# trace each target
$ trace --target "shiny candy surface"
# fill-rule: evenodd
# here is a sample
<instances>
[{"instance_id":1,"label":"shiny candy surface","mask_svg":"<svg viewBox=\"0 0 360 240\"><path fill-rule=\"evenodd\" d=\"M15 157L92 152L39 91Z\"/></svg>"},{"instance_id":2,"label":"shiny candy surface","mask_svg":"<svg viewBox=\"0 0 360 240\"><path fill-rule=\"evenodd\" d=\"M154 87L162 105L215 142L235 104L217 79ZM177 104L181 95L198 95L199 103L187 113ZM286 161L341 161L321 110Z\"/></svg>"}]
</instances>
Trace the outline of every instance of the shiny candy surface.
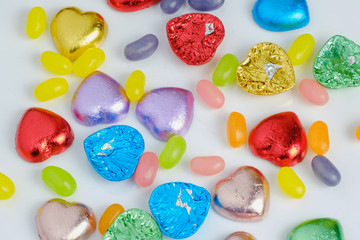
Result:
<instances>
[{"instance_id":1,"label":"shiny candy surface","mask_svg":"<svg viewBox=\"0 0 360 240\"><path fill-rule=\"evenodd\" d=\"M151 152L146 152L140 157L139 162L134 174L135 176L135 181L138 186L143 187L147 187L151 185L154 181L159 167L159 162L158 158L155 153Z\"/></svg>"},{"instance_id":2,"label":"shiny candy surface","mask_svg":"<svg viewBox=\"0 0 360 240\"><path fill-rule=\"evenodd\" d=\"M211 107L217 109L221 108L224 104L225 103L225 99L224 95L211 81L207 80L201 80L197 83L196 88L197 92L200 97Z\"/></svg>"},{"instance_id":3,"label":"shiny candy surface","mask_svg":"<svg viewBox=\"0 0 360 240\"><path fill-rule=\"evenodd\" d=\"M192 93L186 89L176 88L158 88L160 89L155 89L145 94L138 103L136 109L136 114L139 121L147 127L154 137L162 141L166 141L175 135L184 135L190 127L192 122L194 110L194 98Z\"/></svg>"},{"instance_id":4,"label":"shiny candy surface","mask_svg":"<svg viewBox=\"0 0 360 240\"><path fill-rule=\"evenodd\" d=\"M269 185L265 177L258 169L248 166L243 166L234 171L230 176L219 181L214 187L211 194L212 198L211 203L216 212L225 217L236 221L251 222L261 221L266 217L269 206Z\"/></svg>"},{"instance_id":5,"label":"shiny candy surface","mask_svg":"<svg viewBox=\"0 0 360 240\"><path fill-rule=\"evenodd\" d=\"M29 38L34 39L38 38L43 33L46 26L46 14L43 8L41 7L33 7L29 12L27 19L26 28L26 32Z\"/></svg>"},{"instance_id":6,"label":"shiny candy surface","mask_svg":"<svg viewBox=\"0 0 360 240\"><path fill-rule=\"evenodd\" d=\"M126 94L128 97L130 101L138 101L143 95L144 90L145 86L145 76L143 72L139 70L136 70L131 73L126 82L125 88Z\"/></svg>"},{"instance_id":7,"label":"shiny candy surface","mask_svg":"<svg viewBox=\"0 0 360 240\"><path fill-rule=\"evenodd\" d=\"M139 39L127 45L124 50L124 54L127 59L133 61L137 61L145 59L149 57L155 52L157 48L159 43L157 38L155 35L151 34L147 34Z\"/></svg>"},{"instance_id":8,"label":"shiny candy surface","mask_svg":"<svg viewBox=\"0 0 360 240\"><path fill-rule=\"evenodd\" d=\"M247 139L247 135L246 120L244 116L240 113L236 112L232 112L229 116L227 122L227 137L229 145L234 148L239 147L245 144Z\"/></svg>"},{"instance_id":9,"label":"shiny candy surface","mask_svg":"<svg viewBox=\"0 0 360 240\"><path fill-rule=\"evenodd\" d=\"M160 6L163 12L168 14L172 14L176 12L184 5L185 1L186 0L163 0L160 2Z\"/></svg>"},{"instance_id":10,"label":"shiny candy surface","mask_svg":"<svg viewBox=\"0 0 360 240\"><path fill-rule=\"evenodd\" d=\"M45 81L41 83L35 88L34 93L35 98L40 101L47 101L60 96L64 95L68 90L69 86L67 81L63 78L62 78L56 77L58 78L52 78Z\"/></svg>"},{"instance_id":11,"label":"shiny candy surface","mask_svg":"<svg viewBox=\"0 0 360 240\"><path fill-rule=\"evenodd\" d=\"M294 170L288 167L282 167L279 171L277 176L278 180L278 182L282 190L288 195L294 198L301 198L304 196L305 192L305 186L301 180L294 171Z\"/></svg>"},{"instance_id":12,"label":"shiny candy surface","mask_svg":"<svg viewBox=\"0 0 360 240\"><path fill-rule=\"evenodd\" d=\"M218 156L199 156L201 157L196 157L191 160L190 165L191 170L196 173L200 175L209 176L216 174L222 171L225 167L225 163L224 159Z\"/></svg>"},{"instance_id":13,"label":"shiny candy surface","mask_svg":"<svg viewBox=\"0 0 360 240\"><path fill-rule=\"evenodd\" d=\"M320 50L315 59L313 68L313 72L314 76L319 83L324 86L329 88L336 89L346 87L355 87L360 85L360 75L358 72L360 65L360 46L355 43L349 39L339 35L335 35L328 40Z\"/></svg>"},{"instance_id":14,"label":"shiny candy surface","mask_svg":"<svg viewBox=\"0 0 360 240\"><path fill-rule=\"evenodd\" d=\"M211 11L215 10L219 8L224 4L225 0L188 0L188 4L194 9L198 11Z\"/></svg>"},{"instance_id":15,"label":"shiny candy surface","mask_svg":"<svg viewBox=\"0 0 360 240\"><path fill-rule=\"evenodd\" d=\"M178 135L175 135L169 139L162 151L159 157L159 162L160 166L164 168L169 169L173 168L180 160L184 153L186 149L186 143L183 137Z\"/></svg>"},{"instance_id":16,"label":"shiny candy surface","mask_svg":"<svg viewBox=\"0 0 360 240\"><path fill-rule=\"evenodd\" d=\"M283 112L270 116L262 121L250 132L249 139L249 146L254 155L267 160L280 167L287 166L293 166L303 161L307 151L307 141L304 129L296 114L292 112Z\"/></svg>"},{"instance_id":17,"label":"shiny candy surface","mask_svg":"<svg viewBox=\"0 0 360 240\"><path fill-rule=\"evenodd\" d=\"M71 73L73 68L72 63L70 60L63 56L57 53L50 51L46 51L42 53L40 60L41 60L41 64L49 71L55 74L60 75L64 75L69 74Z\"/></svg>"},{"instance_id":18,"label":"shiny candy surface","mask_svg":"<svg viewBox=\"0 0 360 240\"><path fill-rule=\"evenodd\" d=\"M304 27L310 22L308 8L306 0L257 0L254 6L252 11L253 17L256 23L263 28L270 31L288 31Z\"/></svg>"},{"instance_id":19,"label":"shiny candy surface","mask_svg":"<svg viewBox=\"0 0 360 240\"><path fill-rule=\"evenodd\" d=\"M0 200L3 200L11 198L14 195L15 191L15 186L11 179L4 174L2 173L0 173Z\"/></svg>"},{"instance_id":20,"label":"shiny candy surface","mask_svg":"<svg viewBox=\"0 0 360 240\"><path fill-rule=\"evenodd\" d=\"M18 125L15 139L17 152L21 157L27 161L35 163L44 161L54 155L60 154L70 147L73 141L74 137L73 131L67 121L60 116L48 110L40 108L29 108L22 117Z\"/></svg>"},{"instance_id":21,"label":"shiny candy surface","mask_svg":"<svg viewBox=\"0 0 360 240\"><path fill-rule=\"evenodd\" d=\"M132 12L141 10L149 7L161 1L159 0L107 0L108 5L114 9L118 11L125 12Z\"/></svg>"},{"instance_id":22,"label":"shiny candy surface","mask_svg":"<svg viewBox=\"0 0 360 240\"><path fill-rule=\"evenodd\" d=\"M311 125L309 130L308 137L309 145L313 152L318 155L323 155L328 152L330 144L329 141L329 137L328 128L325 122L321 121L316 121Z\"/></svg>"},{"instance_id":23,"label":"shiny candy surface","mask_svg":"<svg viewBox=\"0 0 360 240\"><path fill-rule=\"evenodd\" d=\"M303 63L309 56L313 50L315 45L315 41L312 35L310 34L302 34L293 42L288 51L288 55L293 65L299 65Z\"/></svg>"},{"instance_id":24,"label":"shiny candy surface","mask_svg":"<svg viewBox=\"0 0 360 240\"><path fill-rule=\"evenodd\" d=\"M102 72L96 71L84 79L73 96L71 108L73 115L79 123L89 126L99 124L114 123L124 118L127 114L129 110L129 101L122 86L109 76Z\"/></svg>"},{"instance_id":25,"label":"shiny candy surface","mask_svg":"<svg viewBox=\"0 0 360 240\"><path fill-rule=\"evenodd\" d=\"M206 218L210 205L210 193L205 189L190 183L176 182L161 184L156 188L155 188L150 197L149 202L149 206L152 213L156 219L162 232L166 235L172 238L179 239L190 237L198 230Z\"/></svg>"},{"instance_id":26,"label":"shiny candy surface","mask_svg":"<svg viewBox=\"0 0 360 240\"><path fill-rule=\"evenodd\" d=\"M91 208L82 203L74 202L70 203L62 199L57 198L48 201L41 206L36 215L36 225L39 237L42 240L51 240L55 239L70 240L88 240L95 230L96 226L96 218Z\"/></svg>"},{"instance_id":27,"label":"shiny candy surface","mask_svg":"<svg viewBox=\"0 0 360 240\"><path fill-rule=\"evenodd\" d=\"M45 168L44 168L41 175L43 182L50 188L58 194L65 197L71 196L76 190L77 185L75 180L70 173L69 173L65 170L61 168L53 166L49 166Z\"/></svg>"},{"instance_id":28,"label":"shiny candy surface","mask_svg":"<svg viewBox=\"0 0 360 240\"><path fill-rule=\"evenodd\" d=\"M104 236L102 240L122 240L129 239L133 240L137 239L156 240L162 240L162 234L160 230L158 225L151 215L145 211L140 209L133 208L126 211L122 213L114 220L113 224L109 227Z\"/></svg>"},{"instance_id":29,"label":"shiny candy surface","mask_svg":"<svg viewBox=\"0 0 360 240\"><path fill-rule=\"evenodd\" d=\"M337 168L324 156L318 155L312 159L311 165L314 173L322 182L329 186L334 186L338 185L341 180L341 175Z\"/></svg>"},{"instance_id":30,"label":"shiny candy surface","mask_svg":"<svg viewBox=\"0 0 360 240\"><path fill-rule=\"evenodd\" d=\"M250 234L246 232L240 231L242 232L235 232L230 235L225 239L227 240L256 240L255 237L254 237Z\"/></svg>"},{"instance_id":31,"label":"shiny candy surface","mask_svg":"<svg viewBox=\"0 0 360 240\"><path fill-rule=\"evenodd\" d=\"M239 62L236 56L232 54L225 54L221 59L213 73L212 78L213 83L217 86L224 86L229 84L236 80L236 72L238 65L239 67Z\"/></svg>"},{"instance_id":32,"label":"shiny candy surface","mask_svg":"<svg viewBox=\"0 0 360 240\"><path fill-rule=\"evenodd\" d=\"M75 74L80 77L85 77L96 70L97 69L104 63L105 59L105 54L103 50L99 48L89 48L74 62L73 69Z\"/></svg>"},{"instance_id":33,"label":"shiny candy surface","mask_svg":"<svg viewBox=\"0 0 360 240\"><path fill-rule=\"evenodd\" d=\"M223 40L225 34L225 30L221 20L211 14L199 13L190 13L172 19L167 23L166 28L168 40L171 47L175 54L185 63L191 65L201 65L210 61L213 57L217 48Z\"/></svg>"},{"instance_id":34,"label":"shiny candy surface","mask_svg":"<svg viewBox=\"0 0 360 240\"><path fill-rule=\"evenodd\" d=\"M111 181L120 181L129 178L133 173L144 150L144 141L142 135L135 129L129 126L123 125L115 125L98 131L87 137L84 142L84 149L88 159L95 170L104 178Z\"/></svg>"},{"instance_id":35,"label":"shiny candy surface","mask_svg":"<svg viewBox=\"0 0 360 240\"><path fill-rule=\"evenodd\" d=\"M98 227L100 234L104 235L109 227L111 226L114 221L120 214L124 212L124 208L119 204L112 204L105 210L100 219L98 225Z\"/></svg>"},{"instance_id":36,"label":"shiny candy surface","mask_svg":"<svg viewBox=\"0 0 360 240\"><path fill-rule=\"evenodd\" d=\"M300 83L299 87L299 91L302 97L309 102L313 104L321 106L326 104L329 100L329 96L325 88L317 82L315 80L307 79L303 79Z\"/></svg>"},{"instance_id":37,"label":"shiny candy surface","mask_svg":"<svg viewBox=\"0 0 360 240\"><path fill-rule=\"evenodd\" d=\"M360 140L360 125L359 125L356 130L355 133L356 138L359 140Z\"/></svg>"},{"instance_id":38,"label":"shiny candy surface","mask_svg":"<svg viewBox=\"0 0 360 240\"><path fill-rule=\"evenodd\" d=\"M250 49L245 60L238 66L237 73L237 81L240 88L250 93L258 95L270 95L284 92L292 88L295 84L295 76L293 67L289 58L284 50L276 44L266 42L257 44Z\"/></svg>"},{"instance_id":39,"label":"shiny candy surface","mask_svg":"<svg viewBox=\"0 0 360 240\"><path fill-rule=\"evenodd\" d=\"M104 40L107 34L108 28L106 22L100 14L93 12L83 12L77 8L73 7L69 7L61 10L56 14L51 23L51 34L54 43L60 53L72 61L76 60L81 55L89 48L98 47Z\"/></svg>"}]
</instances>

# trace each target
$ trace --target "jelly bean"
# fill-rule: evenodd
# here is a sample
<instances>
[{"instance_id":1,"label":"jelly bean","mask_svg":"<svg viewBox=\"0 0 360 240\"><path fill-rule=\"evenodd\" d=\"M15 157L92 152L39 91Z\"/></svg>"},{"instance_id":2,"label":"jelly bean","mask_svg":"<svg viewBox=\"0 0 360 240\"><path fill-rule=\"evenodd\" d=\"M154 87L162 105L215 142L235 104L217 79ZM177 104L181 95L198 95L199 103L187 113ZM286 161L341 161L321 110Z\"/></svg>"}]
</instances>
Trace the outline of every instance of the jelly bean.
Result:
<instances>
[{"instance_id":1,"label":"jelly bean","mask_svg":"<svg viewBox=\"0 0 360 240\"><path fill-rule=\"evenodd\" d=\"M306 100L311 103L317 105L321 106L326 104L329 100L329 96L325 88L320 84L317 81L309 79L304 79L300 82L299 89L300 95Z\"/></svg>"},{"instance_id":2,"label":"jelly bean","mask_svg":"<svg viewBox=\"0 0 360 240\"><path fill-rule=\"evenodd\" d=\"M183 137L178 135L173 135L168 141L162 151L159 157L159 162L160 166L164 168L169 169L173 168L180 160L184 153L186 149L186 143Z\"/></svg>"},{"instance_id":3,"label":"jelly bean","mask_svg":"<svg viewBox=\"0 0 360 240\"><path fill-rule=\"evenodd\" d=\"M119 215L124 212L124 208L119 204L112 204L105 210L99 221L98 226L98 227L100 234L104 235L109 227L111 226L114 221L117 217Z\"/></svg>"},{"instance_id":4,"label":"jelly bean","mask_svg":"<svg viewBox=\"0 0 360 240\"><path fill-rule=\"evenodd\" d=\"M73 68L72 63L71 61L62 55L59 54L51 51L46 51L42 53L41 58L41 64L49 71L55 74L60 75L64 75L69 74L71 73Z\"/></svg>"},{"instance_id":5,"label":"jelly bean","mask_svg":"<svg viewBox=\"0 0 360 240\"><path fill-rule=\"evenodd\" d=\"M308 137L309 144L312 151L318 155L322 155L326 153L329 149L329 139L328 128L326 124L322 121L316 121L316 122L312 124L309 130Z\"/></svg>"},{"instance_id":6,"label":"jelly bean","mask_svg":"<svg viewBox=\"0 0 360 240\"><path fill-rule=\"evenodd\" d=\"M42 101L46 101L63 95L67 92L69 87L67 81L63 78L52 78L48 80L41 83L35 88L34 93L35 96L37 100Z\"/></svg>"},{"instance_id":7,"label":"jelly bean","mask_svg":"<svg viewBox=\"0 0 360 240\"><path fill-rule=\"evenodd\" d=\"M284 192L290 196L296 198L301 198L304 196L305 192L305 187L302 181L301 180L291 168L287 167L282 167L279 171L277 176L279 185Z\"/></svg>"},{"instance_id":8,"label":"jelly bean","mask_svg":"<svg viewBox=\"0 0 360 240\"><path fill-rule=\"evenodd\" d=\"M147 58L151 56L156 50L158 46L158 40L156 36L152 34L147 34L141 38L131 43L126 46L124 52L125 56L128 60L135 61L142 60Z\"/></svg>"},{"instance_id":9,"label":"jelly bean","mask_svg":"<svg viewBox=\"0 0 360 240\"><path fill-rule=\"evenodd\" d=\"M355 134L357 139L360 140L360 125L359 125L356 130Z\"/></svg>"},{"instance_id":10,"label":"jelly bean","mask_svg":"<svg viewBox=\"0 0 360 240\"><path fill-rule=\"evenodd\" d=\"M66 197L72 195L75 191L77 186L76 182L70 173L61 168L53 166L49 166L45 168L44 168L41 175L43 181L47 186L53 190L58 194Z\"/></svg>"},{"instance_id":11,"label":"jelly bean","mask_svg":"<svg viewBox=\"0 0 360 240\"><path fill-rule=\"evenodd\" d=\"M201 80L197 83L196 88L197 92L200 97L211 107L216 109L220 108L224 105L225 99L224 95L223 94L211 81L207 80Z\"/></svg>"},{"instance_id":12,"label":"jelly bean","mask_svg":"<svg viewBox=\"0 0 360 240\"><path fill-rule=\"evenodd\" d=\"M158 158L155 153L150 152L146 152L140 157L139 162L136 169L134 174L135 176L135 181L139 187L147 187L151 185L154 181L156 176L159 165L159 161Z\"/></svg>"},{"instance_id":13,"label":"jelly bean","mask_svg":"<svg viewBox=\"0 0 360 240\"><path fill-rule=\"evenodd\" d=\"M312 35L310 34L305 34L301 35L293 42L288 51L288 55L293 65L299 65L303 63L309 56L313 50L315 45L315 41Z\"/></svg>"},{"instance_id":14,"label":"jelly bean","mask_svg":"<svg viewBox=\"0 0 360 240\"><path fill-rule=\"evenodd\" d=\"M35 7L30 10L30 11L27 18L26 31L27 34L29 38L34 39L38 38L44 31L46 24L46 14L43 8L39 7Z\"/></svg>"},{"instance_id":15,"label":"jelly bean","mask_svg":"<svg viewBox=\"0 0 360 240\"><path fill-rule=\"evenodd\" d=\"M224 4L225 0L188 0L188 4L194 9L198 11L210 11L215 10L219 8Z\"/></svg>"},{"instance_id":16,"label":"jelly bean","mask_svg":"<svg viewBox=\"0 0 360 240\"><path fill-rule=\"evenodd\" d=\"M168 14L172 14L178 11L181 7L184 4L185 0L163 0L160 2L160 6L163 12Z\"/></svg>"},{"instance_id":17,"label":"jelly bean","mask_svg":"<svg viewBox=\"0 0 360 240\"><path fill-rule=\"evenodd\" d=\"M131 101L137 101L142 97L144 90L145 80L145 76L143 72L139 70L136 70L131 73L126 82L125 88L126 94Z\"/></svg>"},{"instance_id":18,"label":"jelly bean","mask_svg":"<svg viewBox=\"0 0 360 240\"><path fill-rule=\"evenodd\" d=\"M244 116L240 113L236 112L232 112L229 116L227 122L227 138L230 145L230 146L235 148L244 145L246 142L247 136L246 121Z\"/></svg>"},{"instance_id":19,"label":"jelly bean","mask_svg":"<svg viewBox=\"0 0 360 240\"><path fill-rule=\"evenodd\" d=\"M227 54L222 57L215 70L212 76L212 80L215 85L218 86L224 86L229 84L236 80L236 72L238 65L239 67L239 62L235 55L231 54Z\"/></svg>"},{"instance_id":20,"label":"jelly bean","mask_svg":"<svg viewBox=\"0 0 360 240\"><path fill-rule=\"evenodd\" d=\"M218 156L203 156L199 157L196 157L191 160L190 165L191 170L196 173L202 175L206 176L210 176L216 174L220 172L224 169L225 165L225 163L224 159Z\"/></svg>"},{"instance_id":21,"label":"jelly bean","mask_svg":"<svg viewBox=\"0 0 360 240\"><path fill-rule=\"evenodd\" d=\"M93 72L103 64L105 60L105 54L103 50L99 48L90 48L85 51L74 63L73 69L75 74L80 77L85 77L89 75L89 74Z\"/></svg>"},{"instance_id":22,"label":"jelly bean","mask_svg":"<svg viewBox=\"0 0 360 240\"><path fill-rule=\"evenodd\" d=\"M3 200L8 199L12 197L15 191L15 186L11 179L9 178L5 175L1 173L0 174L0 200Z\"/></svg>"},{"instance_id":23,"label":"jelly bean","mask_svg":"<svg viewBox=\"0 0 360 240\"><path fill-rule=\"evenodd\" d=\"M334 186L338 185L341 179L341 176L338 170L326 157L320 155L316 155L312 160L311 164L314 174L323 182L327 185L330 186Z\"/></svg>"}]
</instances>

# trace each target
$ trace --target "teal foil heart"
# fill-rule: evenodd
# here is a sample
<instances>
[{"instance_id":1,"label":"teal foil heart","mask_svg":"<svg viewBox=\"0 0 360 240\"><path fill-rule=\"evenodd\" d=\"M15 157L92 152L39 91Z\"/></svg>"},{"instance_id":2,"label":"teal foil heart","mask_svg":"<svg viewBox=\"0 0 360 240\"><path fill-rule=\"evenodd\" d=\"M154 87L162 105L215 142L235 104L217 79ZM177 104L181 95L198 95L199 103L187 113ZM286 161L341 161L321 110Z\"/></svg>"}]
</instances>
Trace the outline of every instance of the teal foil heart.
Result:
<instances>
[{"instance_id":1,"label":"teal foil heart","mask_svg":"<svg viewBox=\"0 0 360 240\"><path fill-rule=\"evenodd\" d=\"M314 76L319 83L326 87L333 89L348 87L355 87L360 85L360 46L345 37L339 35L335 35L328 40L321 49L318 54L314 62L313 71Z\"/></svg>"}]
</instances>

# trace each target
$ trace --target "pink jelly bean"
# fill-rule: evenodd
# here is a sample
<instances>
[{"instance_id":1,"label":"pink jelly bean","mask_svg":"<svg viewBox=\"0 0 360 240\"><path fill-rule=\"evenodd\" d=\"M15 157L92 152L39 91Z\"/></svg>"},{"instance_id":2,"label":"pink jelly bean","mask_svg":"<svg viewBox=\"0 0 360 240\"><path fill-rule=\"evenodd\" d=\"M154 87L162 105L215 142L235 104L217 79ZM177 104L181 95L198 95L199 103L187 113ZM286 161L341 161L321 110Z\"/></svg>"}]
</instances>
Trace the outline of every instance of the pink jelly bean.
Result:
<instances>
[{"instance_id":1,"label":"pink jelly bean","mask_svg":"<svg viewBox=\"0 0 360 240\"><path fill-rule=\"evenodd\" d=\"M135 171L135 181L139 187L147 187L151 185L154 181L159 167L159 162L158 158L155 153L151 152L146 152L140 157L138 165Z\"/></svg>"},{"instance_id":2,"label":"pink jelly bean","mask_svg":"<svg viewBox=\"0 0 360 240\"><path fill-rule=\"evenodd\" d=\"M207 80L201 80L197 83L196 88L197 92L200 97L211 107L216 109L220 108L224 105L225 99L224 95L223 94L211 81Z\"/></svg>"},{"instance_id":3,"label":"pink jelly bean","mask_svg":"<svg viewBox=\"0 0 360 240\"><path fill-rule=\"evenodd\" d=\"M303 79L300 84L299 87L299 91L302 97L312 104L319 105L321 106L326 104L329 100L329 96L325 88L320 84L314 80L308 79Z\"/></svg>"},{"instance_id":4,"label":"pink jelly bean","mask_svg":"<svg viewBox=\"0 0 360 240\"><path fill-rule=\"evenodd\" d=\"M208 176L216 174L220 172L224 169L225 165L225 163L224 159L218 156L199 156L201 157L196 157L191 160L190 165L192 171L200 175Z\"/></svg>"}]
</instances>

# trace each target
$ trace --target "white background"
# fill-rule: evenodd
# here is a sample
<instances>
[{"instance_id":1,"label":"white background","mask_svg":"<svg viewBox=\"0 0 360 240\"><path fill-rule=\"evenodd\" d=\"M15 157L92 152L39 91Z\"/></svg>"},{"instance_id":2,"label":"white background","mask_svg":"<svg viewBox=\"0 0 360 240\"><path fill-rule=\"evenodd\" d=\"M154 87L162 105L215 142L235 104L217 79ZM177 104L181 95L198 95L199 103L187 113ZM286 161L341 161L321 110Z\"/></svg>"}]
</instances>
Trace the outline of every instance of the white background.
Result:
<instances>
[{"instance_id":1,"label":"white background","mask_svg":"<svg viewBox=\"0 0 360 240\"><path fill-rule=\"evenodd\" d=\"M358 187L360 163L359 156L360 144L355 137L355 130L360 121L359 88L349 88L329 91L330 99L327 105L320 107L309 104L299 95L298 84L304 78L313 78L312 63L315 55L328 38L336 34L344 35L356 42L360 42L360 32L358 28L360 3L353 0L328 0L308 1L311 19L309 25L304 28L287 32L270 32L261 28L254 22L251 12L254 0L229 0L218 10L211 12L222 20L227 32L212 61L202 66L188 66L178 59L169 47L165 29L167 21L180 15L194 11L186 4L174 15L165 15L158 4L148 9L132 13L117 12L108 6L105 0L78 0L74 1L58 0L19 0L3 2L1 9L0 61L2 91L0 95L1 106L0 131L0 171L10 177L16 185L16 193L10 200L0 201L0 239L38 239L35 221L36 210L46 201L59 196L46 187L41 178L41 172L44 167L52 165L64 168L74 176L78 185L77 191L65 200L83 202L92 208L98 220L110 203L121 203L126 209L139 208L149 211L148 200L152 191L157 185L171 181L186 181L202 186L211 191L216 182L227 176L239 166L251 165L263 172L270 184L270 205L268 217L259 223L246 223L231 221L219 215L211 208L204 223L197 233L188 239L223 239L233 231L248 231L260 240L284 240L293 227L308 219L323 217L337 218L342 224L347 239L358 239L360 191ZM110 182L98 175L88 162L82 146L84 139L92 133L109 125L88 127L78 124L71 114L70 107L71 98L82 79L72 75L65 76L71 87L66 95L47 102L38 102L32 94L36 85L56 75L48 72L40 65L40 56L43 51L49 50L56 51L52 42L49 25L53 16L61 9L70 6L75 6L84 11L96 11L104 17L109 27L109 33L101 48L106 52L106 60L100 70L110 75L124 86L128 76L133 70L140 69L146 74L146 91L161 87L181 87L193 91L195 99L195 111L193 123L185 137L188 148L180 163L171 170L160 169L153 185L144 189L137 187L133 179L117 182ZM336 165L342 175L342 182L336 187L327 187L314 176L310 164L314 154L310 149L304 161L293 168L306 185L306 195L300 200L289 198L279 187L276 179L278 167L253 155L247 145L237 149L230 148L226 139L226 120L231 111L241 112L247 119L248 132L261 120L273 114L285 111L295 111L307 132L313 121L322 120L328 124L331 146L326 156ZM287 50L296 37L304 33L311 33L316 41L314 52L304 64L295 68L296 86L288 92L273 96L257 96L246 93L234 84L221 88L226 98L226 104L219 110L210 109L195 92L195 84L202 79L210 79L217 62L226 53L234 53L242 61L251 47L259 42L273 42ZM30 163L20 158L15 149L14 141L17 124L25 110L30 107L42 107L58 113L69 122L75 132L75 141L67 151L42 163ZM143 61L133 62L126 60L123 53L125 45L149 33L154 33L159 39L159 47L153 56ZM190 171L189 162L194 156L221 155L226 161L225 170L217 175L209 177L198 176ZM48 27L40 38L32 40L27 37L25 31L27 15L30 9L37 5L43 7L47 13ZM136 118L135 111L136 104L132 103L129 113L126 118L119 123L133 126L143 134L147 151L152 151L159 155L166 142L157 141ZM101 239L97 230L91 239Z\"/></svg>"}]
</instances>

